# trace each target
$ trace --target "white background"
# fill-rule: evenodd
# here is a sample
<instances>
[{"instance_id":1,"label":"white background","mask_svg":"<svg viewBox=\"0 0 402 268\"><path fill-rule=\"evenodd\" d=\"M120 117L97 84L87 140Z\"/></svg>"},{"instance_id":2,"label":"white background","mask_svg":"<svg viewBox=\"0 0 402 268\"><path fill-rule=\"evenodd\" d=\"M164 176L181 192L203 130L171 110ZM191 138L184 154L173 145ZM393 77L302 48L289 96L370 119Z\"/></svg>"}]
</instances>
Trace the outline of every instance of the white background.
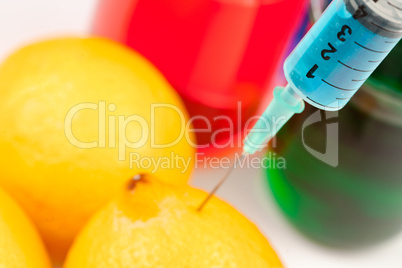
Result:
<instances>
[{"instance_id":1,"label":"white background","mask_svg":"<svg viewBox=\"0 0 402 268\"><path fill-rule=\"evenodd\" d=\"M259 226L261 230L268 238L285 265L290 268L361 268L381 268L402 267L402 234L371 247L352 251L325 247L310 240L293 228L282 215L271 196L264 182L262 170L245 169L237 171L223 187L217 193L236 207ZM0 61L4 58L7 54L29 41L37 40L44 37L70 35L84 35L89 32L97 0L0 0ZM195 172L192 184L210 190L223 173L223 170L203 170L199 169Z\"/></svg>"}]
</instances>

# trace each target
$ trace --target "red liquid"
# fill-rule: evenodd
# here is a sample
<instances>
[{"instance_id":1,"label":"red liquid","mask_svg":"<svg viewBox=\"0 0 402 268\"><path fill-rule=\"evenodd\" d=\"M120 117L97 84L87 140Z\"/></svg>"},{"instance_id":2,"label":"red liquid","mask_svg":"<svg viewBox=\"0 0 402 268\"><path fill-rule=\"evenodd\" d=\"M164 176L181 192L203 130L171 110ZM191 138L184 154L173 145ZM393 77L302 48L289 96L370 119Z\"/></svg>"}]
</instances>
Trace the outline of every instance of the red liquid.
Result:
<instances>
[{"instance_id":1,"label":"red liquid","mask_svg":"<svg viewBox=\"0 0 402 268\"><path fill-rule=\"evenodd\" d=\"M198 144L205 145L210 143L213 131L233 127L233 132L223 131L212 137L221 144L225 144L239 132L249 118L256 114L263 97L271 98L272 89L271 84L290 38L295 32L305 6L306 0L274 0L270 1L238 0L102 0L98 11L94 30L95 34L106 36L127 44L144 55L159 68L183 98L191 116L202 115L207 117L212 126L212 132L206 133L197 133ZM206 122L197 119L194 123L195 128L205 128ZM215 118L222 115L231 118L232 124L223 119ZM241 101L241 111L236 110Z\"/></svg>"}]
</instances>

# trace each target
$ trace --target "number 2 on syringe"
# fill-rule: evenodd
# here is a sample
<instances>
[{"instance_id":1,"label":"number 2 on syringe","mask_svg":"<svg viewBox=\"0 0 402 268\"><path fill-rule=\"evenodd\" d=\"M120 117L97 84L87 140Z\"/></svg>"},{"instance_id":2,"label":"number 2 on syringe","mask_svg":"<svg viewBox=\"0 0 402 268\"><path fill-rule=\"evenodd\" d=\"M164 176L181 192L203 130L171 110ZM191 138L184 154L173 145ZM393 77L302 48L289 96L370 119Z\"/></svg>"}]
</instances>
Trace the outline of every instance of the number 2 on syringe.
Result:
<instances>
[{"instance_id":1,"label":"number 2 on syringe","mask_svg":"<svg viewBox=\"0 0 402 268\"><path fill-rule=\"evenodd\" d=\"M347 32L350 36L352 33L352 29L347 25L343 25L340 32L337 33L337 38L342 42L346 41L345 37ZM329 60L330 56L325 55L328 53L333 53L337 52L337 49L330 43L328 43L330 50L326 49L321 50L321 55L324 60ZM354 19L358 19L364 17L368 15L363 5L360 5L353 16ZM319 66L316 63L308 72L306 75L307 78L313 78L316 77L312 74L317 70ZM374 0L372 1L376 2L379 0Z\"/></svg>"},{"instance_id":2,"label":"number 2 on syringe","mask_svg":"<svg viewBox=\"0 0 402 268\"><path fill-rule=\"evenodd\" d=\"M352 29L347 25L343 25L341 29L337 34L337 37L339 41L344 42L346 41L346 36L347 34L350 35L352 34ZM338 51L336 47L334 47L330 42L328 43L329 49L323 49L321 52L321 56L324 60L328 60L331 58L328 54L336 53ZM314 78L315 76L313 75L316 70L317 70L319 66L316 63L308 72L306 75L307 78Z\"/></svg>"}]
</instances>

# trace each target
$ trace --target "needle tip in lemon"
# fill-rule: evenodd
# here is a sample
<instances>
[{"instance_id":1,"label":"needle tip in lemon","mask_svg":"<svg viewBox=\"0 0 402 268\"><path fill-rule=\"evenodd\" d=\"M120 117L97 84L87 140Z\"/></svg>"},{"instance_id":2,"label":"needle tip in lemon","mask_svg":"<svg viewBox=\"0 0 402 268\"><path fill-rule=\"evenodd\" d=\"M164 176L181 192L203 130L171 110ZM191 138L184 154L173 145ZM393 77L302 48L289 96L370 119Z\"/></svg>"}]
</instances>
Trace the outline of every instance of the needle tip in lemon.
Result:
<instances>
[{"instance_id":1,"label":"needle tip in lemon","mask_svg":"<svg viewBox=\"0 0 402 268\"><path fill-rule=\"evenodd\" d=\"M232 207L220 199L213 197L200 213L196 209L208 194L203 191L186 186L179 186L174 188L158 182L148 176L144 176L140 181L130 182L120 197L110 203L96 214L81 232L70 251L64 268L96 268L106 267L110 268L131 267L190 267L194 268L217 267L282 267L281 262L267 240L260 232L257 227Z\"/></svg>"}]
</instances>

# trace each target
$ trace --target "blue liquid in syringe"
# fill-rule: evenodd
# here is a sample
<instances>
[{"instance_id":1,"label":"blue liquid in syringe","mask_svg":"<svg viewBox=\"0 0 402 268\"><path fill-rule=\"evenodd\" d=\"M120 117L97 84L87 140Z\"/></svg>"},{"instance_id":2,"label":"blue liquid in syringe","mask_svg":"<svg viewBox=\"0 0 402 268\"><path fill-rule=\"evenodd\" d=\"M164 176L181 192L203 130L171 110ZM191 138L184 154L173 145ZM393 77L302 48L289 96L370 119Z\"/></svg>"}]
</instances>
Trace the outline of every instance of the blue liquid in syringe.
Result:
<instances>
[{"instance_id":1,"label":"blue liquid in syringe","mask_svg":"<svg viewBox=\"0 0 402 268\"><path fill-rule=\"evenodd\" d=\"M377 34L369 30L358 21L347 9L343 0L334 0L321 17L287 59L284 66L285 75L289 84L296 93L307 102L319 108L329 110L338 110L344 106L397 43L400 38L388 38Z\"/></svg>"},{"instance_id":2,"label":"blue liquid in syringe","mask_svg":"<svg viewBox=\"0 0 402 268\"><path fill-rule=\"evenodd\" d=\"M345 105L402 37L402 2L398 0L334 0L331 4L298 45L285 62L284 69L288 83L287 87L277 87L274 91L274 98L244 140L243 157L261 150L294 114L302 112L304 108L304 100L318 108L328 110L339 110ZM218 185L219 186L229 175L230 169ZM216 191L217 186L211 193L207 199Z\"/></svg>"},{"instance_id":3,"label":"blue liquid in syringe","mask_svg":"<svg viewBox=\"0 0 402 268\"><path fill-rule=\"evenodd\" d=\"M274 97L272 101L246 138L243 147L244 153L252 154L264 147L267 143L295 113L300 113L304 108L303 100L318 108L333 111L341 109L350 99L398 42L402 35L402 3L397 0L334 0L286 60L284 66L284 70L288 85L284 88L277 87L274 92Z\"/></svg>"}]
</instances>

